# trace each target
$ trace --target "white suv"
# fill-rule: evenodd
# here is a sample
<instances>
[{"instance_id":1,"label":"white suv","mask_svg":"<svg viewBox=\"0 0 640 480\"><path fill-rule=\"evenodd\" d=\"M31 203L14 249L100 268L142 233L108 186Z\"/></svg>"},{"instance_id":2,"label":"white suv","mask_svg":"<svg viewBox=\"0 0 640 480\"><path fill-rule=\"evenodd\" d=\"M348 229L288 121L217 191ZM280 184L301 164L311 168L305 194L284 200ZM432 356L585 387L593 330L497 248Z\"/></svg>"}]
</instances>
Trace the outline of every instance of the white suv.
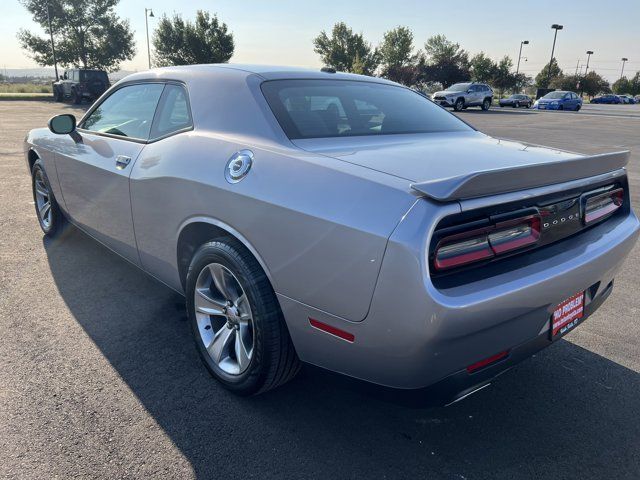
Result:
<instances>
[{"instance_id":1,"label":"white suv","mask_svg":"<svg viewBox=\"0 0 640 480\"><path fill-rule=\"evenodd\" d=\"M471 106L479 106L484 110L488 110L492 104L493 90L487 85L483 83L468 82L466 83L457 83L442 91L436 92L432 95L432 100L442 106L447 107L453 107L455 111L460 111Z\"/></svg>"}]
</instances>

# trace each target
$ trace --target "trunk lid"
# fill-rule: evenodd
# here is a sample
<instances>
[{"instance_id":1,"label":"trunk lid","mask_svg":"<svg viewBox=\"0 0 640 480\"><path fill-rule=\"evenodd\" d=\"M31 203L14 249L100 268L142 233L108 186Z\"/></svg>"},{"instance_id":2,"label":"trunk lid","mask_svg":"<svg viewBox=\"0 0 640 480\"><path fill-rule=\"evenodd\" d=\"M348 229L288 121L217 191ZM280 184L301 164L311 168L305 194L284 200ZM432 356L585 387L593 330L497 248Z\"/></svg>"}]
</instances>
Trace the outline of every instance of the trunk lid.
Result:
<instances>
[{"instance_id":1,"label":"trunk lid","mask_svg":"<svg viewBox=\"0 0 640 480\"><path fill-rule=\"evenodd\" d=\"M397 135L373 137L349 137L294 140L295 144L302 149L325 155L408 180L414 190L439 201L451 201L509 192L589 177L616 170L625 166L628 161L629 152L619 152L608 154L589 156L507 140L496 139L477 132L454 132L450 133Z\"/></svg>"}]
</instances>

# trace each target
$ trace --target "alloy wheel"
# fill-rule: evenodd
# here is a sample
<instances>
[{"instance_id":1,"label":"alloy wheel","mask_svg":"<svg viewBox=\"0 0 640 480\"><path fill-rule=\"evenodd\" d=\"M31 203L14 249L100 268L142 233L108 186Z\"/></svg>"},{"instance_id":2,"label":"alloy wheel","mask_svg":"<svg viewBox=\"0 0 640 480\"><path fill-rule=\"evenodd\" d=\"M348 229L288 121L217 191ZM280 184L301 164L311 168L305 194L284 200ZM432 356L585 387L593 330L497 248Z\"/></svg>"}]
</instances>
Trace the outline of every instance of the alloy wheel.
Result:
<instances>
[{"instance_id":1,"label":"alloy wheel","mask_svg":"<svg viewBox=\"0 0 640 480\"><path fill-rule=\"evenodd\" d=\"M43 175L42 170L38 169L36 170L34 184L36 206L39 218L39 219L46 230L50 228L52 224L51 196Z\"/></svg>"},{"instance_id":2,"label":"alloy wheel","mask_svg":"<svg viewBox=\"0 0 640 480\"><path fill-rule=\"evenodd\" d=\"M242 374L248 367L253 356L254 346L254 327L251 307L247 295L234 274L226 267L218 263L211 263L203 268L197 277L194 293L195 314L200 338L212 361L225 373L234 376Z\"/></svg>"}]
</instances>

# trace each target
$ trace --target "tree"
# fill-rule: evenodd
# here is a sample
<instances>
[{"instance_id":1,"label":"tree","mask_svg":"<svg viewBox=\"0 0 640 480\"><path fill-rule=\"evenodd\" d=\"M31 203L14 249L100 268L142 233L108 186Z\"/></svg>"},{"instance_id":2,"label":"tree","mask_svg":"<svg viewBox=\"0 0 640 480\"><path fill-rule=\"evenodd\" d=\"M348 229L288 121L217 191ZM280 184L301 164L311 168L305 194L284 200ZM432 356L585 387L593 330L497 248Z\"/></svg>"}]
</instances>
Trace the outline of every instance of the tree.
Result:
<instances>
[{"instance_id":1,"label":"tree","mask_svg":"<svg viewBox=\"0 0 640 480\"><path fill-rule=\"evenodd\" d=\"M592 97L599 93L608 93L610 90L609 83L601 76L592 70L586 76L582 75L561 75L554 78L550 84L550 88L579 92L584 93L591 97Z\"/></svg>"},{"instance_id":2,"label":"tree","mask_svg":"<svg viewBox=\"0 0 640 480\"><path fill-rule=\"evenodd\" d=\"M531 86L533 82L532 78L523 73L519 72L520 73L514 74L513 73L515 82L514 91L520 92Z\"/></svg>"},{"instance_id":3,"label":"tree","mask_svg":"<svg viewBox=\"0 0 640 480\"><path fill-rule=\"evenodd\" d=\"M416 57L413 53L413 33L406 27L399 26L394 29L385 32L382 43L379 48L381 64L382 69L381 74L384 77L397 82L403 83L402 80L406 80L407 73L415 63Z\"/></svg>"},{"instance_id":4,"label":"tree","mask_svg":"<svg viewBox=\"0 0 640 480\"><path fill-rule=\"evenodd\" d=\"M362 34L356 34L344 22L339 22L334 25L330 37L324 30L313 40L315 52L320 55L324 65L340 71L373 75L379 64L379 51L366 42Z\"/></svg>"},{"instance_id":5,"label":"tree","mask_svg":"<svg viewBox=\"0 0 640 480\"><path fill-rule=\"evenodd\" d=\"M154 56L154 65L159 66L182 65L214 63L227 63L232 56L235 48L233 34L229 32L226 24L218 20L217 16L198 9L195 22L185 21L178 13L171 18L164 15L160 20L153 36Z\"/></svg>"},{"instance_id":6,"label":"tree","mask_svg":"<svg viewBox=\"0 0 640 480\"><path fill-rule=\"evenodd\" d=\"M558 90L578 91L581 87L582 75L562 75L554 78L549 84L549 88L560 89Z\"/></svg>"},{"instance_id":7,"label":"tree","mask_svg":"<svg viewBox=\"0 0 640 480\"><path fill-rule=\"evenodd\" d=\"M590 97L592 97L599 93L610 93L611 91L610 85L608 81L594 71L591 71L585 76L581 79L580 90L585 93Z\"/></svg>"},{"instance_id":8,"label":"tree","mask_svg":"<svg viewBox=\"0 0 640 480\"><path fill-rule=\"evenodd\" d=\"M494 76L492 82L494 87L497 88L501 96L504 91L513 90L516 88L517 83L517 79L514 73L510 73L513 66L513 62L509 56L504 56L496 66Z\"/></svg>"},{"instance_id":9,"label":"tree","mask_svg":"<svg viewBox=\"0 0 640 480\"><path fill-rule=\"evenodd\" d=\"M473 57L472 58L470 63L471 71L471 79L474 81L486 83L492 81L496 74L497 66L495 62L485 55L484 52L481 52Z\"/></svg>"},{"instance_id":10,"label":"tree","mask_svg":"<svg viewBox=\"0 0 640 480\"><path fill-rule=\"evenodd\" d=\"M630 90L629 93L633 95L640 95L640 71L638 71L631 80Z\"/></svg>"},{"instance_id":11,"label":"tree","mask_svg":"<svg viewBox=\"0 0 640 480\"><path fill-rule=\"evenodd\" d=\"M627 93L631 94L632 86L632 82L626 77L622 77L612 84L612 88L613 92L617 94L627 94Z\"/></svg>"},{"instance_id":12,"label":"tree","mask_svg":"<svg viewBox=\"0 0 640 480\"><path fill-rule=\"evenodd\" d=\"M468 80L470 76L470 66L468 54L460 45L449 40L443 35L437 35L429 38L424 46L426 57L426 62L424 74L429 81L440 83L443 87L447 87L457 82Z\"/></svg>"},{"instance_id":13,"label":"tree","mask_svg":"<svg viewBox=\"0 0 640 480\"><path fill-rule=\"evenodd\" d=\"M558 65L557 61L554 56L548 64L544 66L540 73L535 77L535 83L538 88L549 88L550 83L554 78L559 77L563 75L562 71Z\"/></svg>"},{"instance_id":14,"label":"tree","mask_svg":"<svg viewBox=\"0 0 640 480\"><path fill-rule=\"evenodd\" d=\"M120 0L20 0L23 6L32 14L33 20L45 30L47 37L42 37L21 28L17 36L22 48L28 51L31 57L40 65L47 66L54 64L49 35L49 29L47 17L47 4L55 43L57 61L64 67L69 66L102 69L113 71L118 69L121 62L133 58L135 51L132 31L127 20L121 20L113 10Z\"/></svg>"}]
</instances>

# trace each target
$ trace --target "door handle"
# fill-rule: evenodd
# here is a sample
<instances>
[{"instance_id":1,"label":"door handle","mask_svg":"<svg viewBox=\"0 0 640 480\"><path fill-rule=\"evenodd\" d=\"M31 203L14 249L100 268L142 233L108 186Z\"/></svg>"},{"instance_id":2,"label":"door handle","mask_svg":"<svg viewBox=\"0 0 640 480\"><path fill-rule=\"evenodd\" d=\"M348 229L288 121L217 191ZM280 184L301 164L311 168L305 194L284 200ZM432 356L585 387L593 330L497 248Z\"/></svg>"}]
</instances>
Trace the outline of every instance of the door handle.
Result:
<instances>
[{"instance_id":1,"label":"door handle","mask_svg":"<svg viewBox=\"0 0 640 480\"><path fill-rule=\"evenodd\" d=\"M131 157L123 155L118 155L116 158L116 168L119 169L123 169L127 167L131 160Z\"/></svg>"}]
</instances>

